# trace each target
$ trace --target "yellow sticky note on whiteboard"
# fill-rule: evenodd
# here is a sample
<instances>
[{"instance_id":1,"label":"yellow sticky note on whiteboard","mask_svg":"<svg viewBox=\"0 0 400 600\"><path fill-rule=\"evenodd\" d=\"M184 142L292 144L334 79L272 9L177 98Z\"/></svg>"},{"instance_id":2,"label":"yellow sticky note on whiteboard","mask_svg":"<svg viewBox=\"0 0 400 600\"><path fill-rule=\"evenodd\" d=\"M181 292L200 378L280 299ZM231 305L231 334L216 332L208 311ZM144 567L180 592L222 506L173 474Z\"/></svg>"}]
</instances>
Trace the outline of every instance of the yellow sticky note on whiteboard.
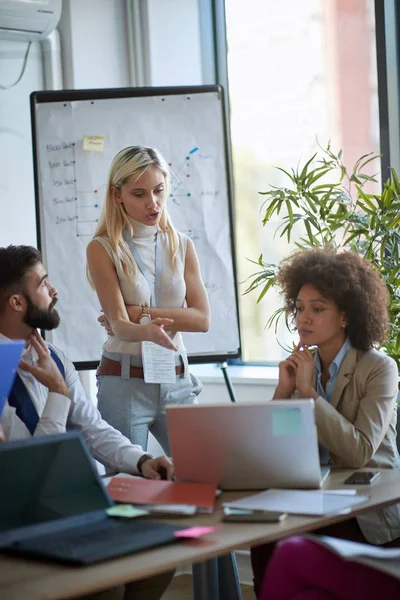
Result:
<instances>
[{"instance_id":1,"label":"yellow sticky note on whiteboard","mask_svg":"<svg viewBox=\"0 0 400 600\"><path fill-rule=\"evenodd\" d=\"M104 150L104 136L84 136L83 141L83 151L99 152L103 152Z\"/></svg>"}]
</instances>

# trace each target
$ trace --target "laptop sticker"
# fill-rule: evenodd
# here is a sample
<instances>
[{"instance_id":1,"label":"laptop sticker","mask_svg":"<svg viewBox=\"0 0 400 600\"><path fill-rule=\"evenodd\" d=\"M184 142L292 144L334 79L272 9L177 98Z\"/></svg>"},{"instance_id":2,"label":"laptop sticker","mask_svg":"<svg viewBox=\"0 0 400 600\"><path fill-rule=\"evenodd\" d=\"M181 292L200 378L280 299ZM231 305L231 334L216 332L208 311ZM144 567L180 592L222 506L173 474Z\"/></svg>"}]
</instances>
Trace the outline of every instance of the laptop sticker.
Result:
<instances>
[{"instance_id":1,"label":"laptop sticker","mask_svg":"<svg viewBox=\"0 0 400 600\"><path fill-rule=\"evenodd\" d=\"M277 408L272 411L272 433L274 437L299 435L302 434L303 429L301 412L300 408L295 407L291 408Z\"/></svg>"}]
</instances>

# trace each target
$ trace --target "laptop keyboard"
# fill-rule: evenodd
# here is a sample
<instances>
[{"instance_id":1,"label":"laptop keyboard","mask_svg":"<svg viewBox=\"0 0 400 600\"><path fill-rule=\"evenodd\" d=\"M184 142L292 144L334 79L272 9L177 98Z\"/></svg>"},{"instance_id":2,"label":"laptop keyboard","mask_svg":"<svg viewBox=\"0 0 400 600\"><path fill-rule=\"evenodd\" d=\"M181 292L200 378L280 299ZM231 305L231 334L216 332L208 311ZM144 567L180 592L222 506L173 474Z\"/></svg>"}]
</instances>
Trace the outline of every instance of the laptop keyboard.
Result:
<instances>
[{"instance_id":1,"label":"laptop keyboard","mask_svg":"<svg viewBox=\"0 0 400 600\"><path fill-rule=\"evenodd\" d=\"M58 534L52 534L25 541L16 542L9 547L9 552L42 556L70 562L76 562L86 564L145 549L157 545L174 541L174 533L178 528L163 524L157 524L147 521L115 521L110 519L104 522L77 528Z\"/></svg>"}]
</instances>

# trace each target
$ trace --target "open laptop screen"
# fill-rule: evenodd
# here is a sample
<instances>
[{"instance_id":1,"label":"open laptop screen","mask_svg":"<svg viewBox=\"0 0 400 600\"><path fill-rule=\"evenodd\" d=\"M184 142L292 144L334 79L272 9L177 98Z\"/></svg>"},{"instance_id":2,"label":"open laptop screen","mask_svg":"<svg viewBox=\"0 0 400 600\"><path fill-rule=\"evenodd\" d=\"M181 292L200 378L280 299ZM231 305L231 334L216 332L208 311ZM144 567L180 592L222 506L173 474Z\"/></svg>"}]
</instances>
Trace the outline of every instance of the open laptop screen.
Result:
<instances>
[{"instance_id":1,"label":"open laptop screen","mask_svg":"<svg viewBox=\"0 0 400 600\"><path fill-rule=\"evenodd\" d=\"M99 479L93 463L78 431L54 436L48 436L20 441L0 444L0 480L1 484L0 505L0 534L9 530L23 528L62 518L75 516L101 509L105 509L113 504Z\"/></svg>"}]
</instances>

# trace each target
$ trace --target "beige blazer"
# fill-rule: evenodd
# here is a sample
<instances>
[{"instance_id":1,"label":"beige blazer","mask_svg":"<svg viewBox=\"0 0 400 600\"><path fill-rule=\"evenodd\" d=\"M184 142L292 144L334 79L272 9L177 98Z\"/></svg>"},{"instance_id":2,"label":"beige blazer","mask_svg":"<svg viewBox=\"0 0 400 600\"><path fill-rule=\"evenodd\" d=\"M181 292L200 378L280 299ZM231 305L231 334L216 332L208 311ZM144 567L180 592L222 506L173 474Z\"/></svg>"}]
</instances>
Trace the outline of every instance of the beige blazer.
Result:
<instances>
[{"instance_id":1,"label":"beige blazer","mask_svg":"<svg viewBox=\"0 0 400 600\"><path fill-rule=\"evenodd\" d=\"M320 396L315 402L316 422L319 442L326 447L330 454L333 465L355 468L365 467L400 469L400 459L396 443L398 372L396 364L392 359L374 349L364 352L351 348L343 360L338 373L330 403ZM400 536L400 505L396 504L384 509L380 509L357 519L365 537L372 543L381 544Z\"/></svg>"}]
</instances>

